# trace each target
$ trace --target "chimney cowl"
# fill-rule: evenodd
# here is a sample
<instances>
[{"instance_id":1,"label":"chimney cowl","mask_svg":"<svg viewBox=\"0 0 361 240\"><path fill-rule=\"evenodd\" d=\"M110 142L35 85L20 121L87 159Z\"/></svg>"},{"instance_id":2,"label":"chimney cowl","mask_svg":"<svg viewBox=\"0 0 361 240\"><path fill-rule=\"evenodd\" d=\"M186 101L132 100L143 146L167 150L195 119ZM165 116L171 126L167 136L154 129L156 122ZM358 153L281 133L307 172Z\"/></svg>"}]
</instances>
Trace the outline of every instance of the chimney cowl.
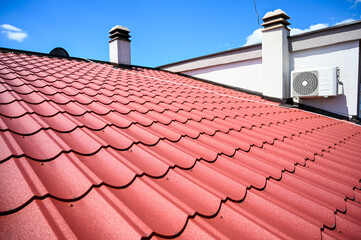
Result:
<instances>
[{"instance_id":1,"label":"chimney cowl","mask_svg":"<svg viewBox=\"0 0 361 240\"><path fill-rule=\"evenodd\" d=\"M272 11L266 13L264 17L263 16L263 21L269 20L270 18L281 17L285 19L290 19L290 18L283 10L279 9Z\"/></svg>"},{"instance_id":2,"label":"chimney cowl","mask_svg":"<svg viewBox=\"0 0 361 240\"><path fill-rule=\"evenodd\" d=\"M122 26L118 25L116 25L109 31L110 35L109 38L110 38L109 42L113 41L117 39L126 40L126 41L130 41L129 37L130 38L131 36L129 35L130 31L127 27Z\"/></svg>"},{"instance_id":3,"label":"chimney cowl","mask_svg":"<svg viewBox=\"0 0 361 240\"><path fill-rule=\"evenodd\" d=\"M264 31L271 30L276 28L283 27L289 30L287 26L291 24L286 20L290 19L290 18L285 12L280 9L277 9L277 10L266 13L264 17L263 18L264 23L261 25L264 26L263 32Z\"/></svg>"}]
</instances>

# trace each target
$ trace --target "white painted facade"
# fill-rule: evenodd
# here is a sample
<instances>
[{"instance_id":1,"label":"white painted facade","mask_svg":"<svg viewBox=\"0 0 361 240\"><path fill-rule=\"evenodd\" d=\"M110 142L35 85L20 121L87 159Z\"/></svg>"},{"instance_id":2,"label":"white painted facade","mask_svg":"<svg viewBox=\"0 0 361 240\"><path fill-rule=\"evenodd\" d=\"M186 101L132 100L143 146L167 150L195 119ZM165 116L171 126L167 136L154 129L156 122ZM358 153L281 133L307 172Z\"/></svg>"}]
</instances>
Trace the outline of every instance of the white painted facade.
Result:
<instances>
[{"instance_id":1,"label":"white painted facade","mask_svg":"<svg viewBox=\"0 0 361 240\"><path fill-rule=\"evenodd\" d=\"M227 85L245 89L256 92L261 92L263 82L262 81L262 58L258 58L244 61L231 63L222 65L218 65L205 68L198 69L187 71L182 72L186 74L219 83Z\"/></svg>"},{"instance_id":2,"label":"white painted facade","mask_svg":"<svg viewBox=\"0 0 361 240\"><path fill-rule=\"evenodd\" d=\"M278 16L279 22L274 23L275 17L269 19L269 30L263 31L263 43L258 45L244 47L232 50L161 66L159 68L175 72L179 72L219 83L260 93L265 96L283 99L289 99L291 71L305 69L325 67L340 67L340 80L343 84L343 92L338 96L326 98L321 97L313 98L300 98L299 103L348 117L361 117L361 112L360 63L361 21L336 26L303 34L287 37L287 25L289 24L283 14Z\"/></svg>"},{"instance_id":3,"label":"white painted facade","mask_svg":"<svg viewBox=\"0 0 361 240\"><path fill-rule=\"evenodd\" d=\"M342 115L346 116L357 115L358 95L358 90L357 92L359 77L359 41L353 41L334 45L294 52L291 54L290 61L290 70L299 69L307 69L321 67L340 67L340 81L343 83L342 88L343 89L342 94L334 97L324 98L306 98L300 99L300 103L315 107Z\"/></svg>"}]
</instances>

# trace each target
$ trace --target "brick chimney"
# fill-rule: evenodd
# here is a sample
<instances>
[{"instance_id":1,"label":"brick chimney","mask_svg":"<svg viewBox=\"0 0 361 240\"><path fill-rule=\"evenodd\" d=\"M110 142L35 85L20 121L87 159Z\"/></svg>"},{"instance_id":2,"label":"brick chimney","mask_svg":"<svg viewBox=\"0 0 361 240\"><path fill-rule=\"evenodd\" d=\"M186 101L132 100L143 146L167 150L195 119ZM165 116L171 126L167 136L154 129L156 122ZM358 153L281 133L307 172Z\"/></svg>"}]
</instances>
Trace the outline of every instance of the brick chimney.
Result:
<instances>
[{"instance_id":1,"label":"brick chimney","mask_svg":"<svg viewBox=\"0 0 361 240\"><path fill-rule=\"evenodd\" d=\"M129 32L130 34L129 28L118 25L114 26L109 32L110 34L109 39L110 37L109 43L110 61L111 63L120 64L131 64L130 43L130 37Z\"/></svg>"},{"instance_id":2,"label":"brick chimney","mask_svg":"<svg viewBox=\"0 0 361 240\"><path fill-rule=\"evenodd\" d=\"M290 34L290 30L287 26L291 24L286 20L291 19L285 12L280 9L266 13L263 19L264 23L262 25L264 27L262 35L262 56L263 78L263 95L280 99L286 99L290 98L290 90L289 63L290 59L288 38Z\"/></svg>"}]
</instances>

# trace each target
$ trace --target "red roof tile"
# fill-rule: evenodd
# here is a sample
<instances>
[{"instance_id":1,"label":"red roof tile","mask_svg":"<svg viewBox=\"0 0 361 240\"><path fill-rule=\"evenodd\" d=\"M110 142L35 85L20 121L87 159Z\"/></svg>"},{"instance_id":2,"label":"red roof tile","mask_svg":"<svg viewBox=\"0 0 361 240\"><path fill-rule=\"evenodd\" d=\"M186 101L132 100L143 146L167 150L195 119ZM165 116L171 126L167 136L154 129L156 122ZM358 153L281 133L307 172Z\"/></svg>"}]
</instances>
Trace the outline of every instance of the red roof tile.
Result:
<instances>
[{"instance_id":1,"label":"red roof tile","mask_svg":"<svg viewBox=\"0 0 361 240\"><path fill-rule=\"evenodd\" d=\"M135 67L127 69L115 69L111 65L30 55L0 52L0 239L17 238L104 238L108 239L153 237L160 238L288 238L309 239L332 238L361 239L361 126L294 109L285 108L256 96L224 88L160 70Z\"/></svg>"}]
</instances>

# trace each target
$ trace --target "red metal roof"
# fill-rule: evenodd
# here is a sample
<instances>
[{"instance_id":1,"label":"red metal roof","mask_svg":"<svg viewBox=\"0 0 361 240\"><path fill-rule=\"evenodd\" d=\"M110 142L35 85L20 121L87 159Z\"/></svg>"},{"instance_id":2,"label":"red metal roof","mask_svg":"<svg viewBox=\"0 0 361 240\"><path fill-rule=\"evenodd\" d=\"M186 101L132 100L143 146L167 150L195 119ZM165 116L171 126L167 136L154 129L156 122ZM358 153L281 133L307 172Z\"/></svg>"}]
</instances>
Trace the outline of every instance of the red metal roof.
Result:
<instances>
[{"instance_id":1,"label":"red metal roof","mask_svg":"<svg viewBox=\"0 0 361 240\"><path fill-rule=\"evenodd\" d=\"M35 238L75 238L108 239L152 237L161 238L262 238L328 239L337 238L361 239L361 126L294 109L288 109L258 97L163 71L134 67L127 69L114 69L111 65L30 55L0 52L0 239Z\"/></svg>"}]
</instances>

